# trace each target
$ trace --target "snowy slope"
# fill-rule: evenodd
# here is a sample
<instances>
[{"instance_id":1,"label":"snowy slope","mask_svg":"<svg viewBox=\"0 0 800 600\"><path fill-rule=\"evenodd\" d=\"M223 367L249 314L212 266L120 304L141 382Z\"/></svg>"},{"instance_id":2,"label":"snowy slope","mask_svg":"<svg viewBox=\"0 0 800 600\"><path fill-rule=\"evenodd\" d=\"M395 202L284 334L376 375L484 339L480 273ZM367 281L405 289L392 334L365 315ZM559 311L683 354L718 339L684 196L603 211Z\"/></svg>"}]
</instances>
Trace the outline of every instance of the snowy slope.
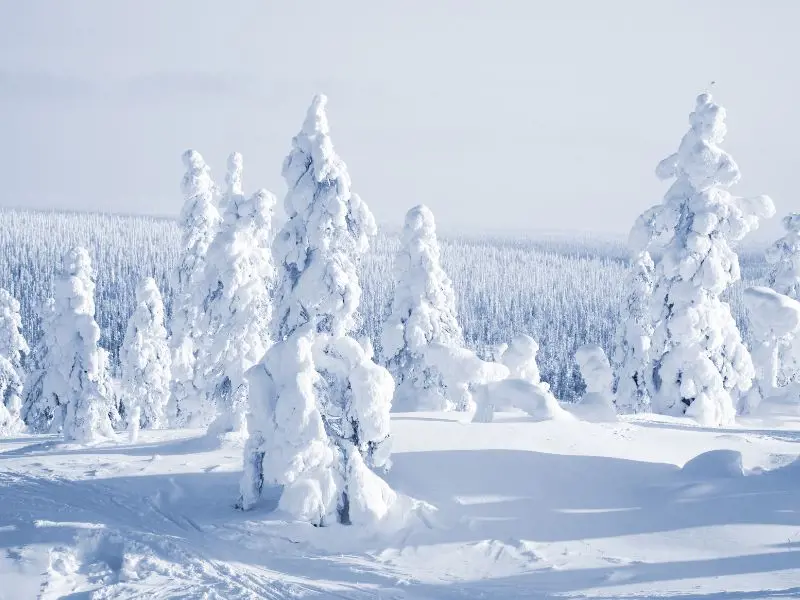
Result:
<instances>
[{"instance_id":1,"label":"snowy slope","mask_svg":"<svg viewBox=\"0 0 800 600\"><path fill-rule=\"evenodd\" d=\"M533 423L521 414L500 414L494 423L464 423L465 415L450 413L393 414L394 466L388 478L394 489L437 506L403 532L367 532L339 526L322 529L284 522L269 499L247 514L234 510L241 459L241 447L214 448L196 431L143 431L138 442L89 447L70 445L46 436L24 436L0 442L0 598L220 598L499 598L608 597L712 599L800 596L800 464L791 464L800 449L800 419L789 420L780 427L747 420L734 429L703 429L681 419L648 416L601 424L567 421Z\"/></svg>"}]
</instances>

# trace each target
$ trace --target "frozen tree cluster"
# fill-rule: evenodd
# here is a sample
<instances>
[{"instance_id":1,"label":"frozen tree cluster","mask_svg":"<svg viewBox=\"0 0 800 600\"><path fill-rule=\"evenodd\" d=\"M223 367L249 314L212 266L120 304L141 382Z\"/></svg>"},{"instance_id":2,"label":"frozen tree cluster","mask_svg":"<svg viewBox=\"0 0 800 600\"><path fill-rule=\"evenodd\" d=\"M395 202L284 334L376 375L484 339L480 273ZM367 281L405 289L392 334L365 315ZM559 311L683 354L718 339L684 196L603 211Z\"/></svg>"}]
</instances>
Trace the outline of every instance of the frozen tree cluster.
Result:
<instances>
[{"instance_id":1,"label":"frozen tree cluster","mask_svg":"<svg viewBox=\"0 0 800 600\"><path fill-rule=\"evenodd\" d=\"M274 342L260 363L248 373L250 391L249 434L244 453L244 474L241 482L242 508L251 508L258 500L265 483L283 486L278 507L293 517L320 526L338 522L359 524L380 521L391 511L397 497L374 471L389 467L390 444L389 415L394 386L390 373L373 362L371 356L350 334L356 324L361 291L356 266L376 232L375 220L364 202L352 190L346 166L333 149L326 112L326 96L315 96L301 130L292 141L292 148L282 167L288 190L283 206L289 219L275 237L274 254L279 271L273 319Z\"/></svg>"},{"instance_id":2,"label":"frozen tree cluster","mask_svg":"<svg viewBox=\"0 0 800 600\"><path fill-rule=\"evenodd\" d=\"M673 181L662 203L650 209L638 220L631 239L643 250L655 239L664 244L656 266L651 315L656 323L651 343L652 406L655 411L670 414L686 414L707 425L727 425L734 420L738 399L750 389L754 375L752 360L742 340L728 305L720 299L722 292L740 277L738 257L730 245L757 227L760 219L772 216L776 210L768 197L743 198L732 196L728 189L740 179L740 171L732 157L719 146L726 134L725 111L706 93L699 95L689 119L690 128L681 141L678 151L662 161L655 170L659 178Z\"/></svg>"},{"instance_id":3,"label":"frozen tree cluster","mask_svg":"<svg viewBox=\"0 0 800 600\"><path fill-rule=\"evenodd\" d=\"M464 345L463 334L457 319L453 285L440 265L440 250L437 238L434 217L429 208L421 204L410 209L406 215L400 249L395 259L395 290L390 315L384 326L381 339L385 364L394 377L397 388L394 401L396 410L441 410L454 407L457 403L452 390L448 390L441 373L426 356L426 349L431 344L440 344L457 349Z\"/></svg>"}]
</instances>

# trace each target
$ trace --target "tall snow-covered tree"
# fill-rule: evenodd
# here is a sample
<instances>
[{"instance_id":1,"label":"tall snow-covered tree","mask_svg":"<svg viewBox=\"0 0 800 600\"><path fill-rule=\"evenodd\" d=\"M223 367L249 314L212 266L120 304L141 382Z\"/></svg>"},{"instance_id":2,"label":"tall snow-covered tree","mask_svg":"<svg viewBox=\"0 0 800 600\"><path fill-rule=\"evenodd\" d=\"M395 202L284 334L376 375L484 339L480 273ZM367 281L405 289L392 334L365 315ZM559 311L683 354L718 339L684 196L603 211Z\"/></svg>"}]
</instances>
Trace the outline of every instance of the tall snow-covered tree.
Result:
<instances>
[{"instance_id":1,"label":"tall snow-covered tree","mask_svg":"<svg viewBox=\"0 0 800 600\"><path fill-rule=\"evenodd\" d=\"M738 257L730 245L758 226L759 220L774 215L774 205L768 197L742 198L732 196L728 190L741 176L734 159L719 146L726 134L725 111L705 92L697 98L695 110L689 116L690 129L683 137L678 151L662 161L655 170L660 179L675 179L662 203L650 209L640 217L632 238L646 244L655 237L666 243L656 268L656 282L653 297L653 317L657 323L652 340L653 409L657 412L689 415L708 425L729 424L734 420L737 400L752 386L754 367L727 304L720 299L722 292L740 277Z\"/></svg>"},{"instance_id":2,"label":"tall snow-covered tree","mask_svg":"<svg viewBox=\"0 0 800 600\"><path fill-rule=\"evenodd\" d=\"M654 264L649 253L645 250L635 254L625 285L628 292L616 332L613 359L615 375L614 389L618 411L623 413L640 412L649 409L650 401L649 389L650 351L651 337L654 329L650 311L654 282Z\"/></svg>"},{"instance_id":3,"label":"tall snow-covered tree","mask_svg":"<svg viewBox=\"0 0 800 600\"><path fill-rule=\"evenodd\" d=\"M425 347L433 342L456 348L464 345L463 334L457 319L455 296L452 283L440 264L440 251L436 233L434 217L429 208L422 204L410 209L406 216L400 249L395 260L395 291L390 315L384 326L382 334L382 347L385 364L394 377L397 384L393 406L401 410L440 410L453 407L455 400L448 390L440 373L425 357Z\"/></svg>"},{"instance_id":4,"label":"tall snow-covered tree","mask_svg":"<svg viewBox=\"0 0 800 600\"><path fill-rule=\"evenodd\" d=\"M389 466L389 413L394 386L389 372L372 362L367 351L349 335L355 324L361 293L356 266L377 228L368 207L351 190L346 166L333 150L325 109L326 97L317 95L282 167L288 189L284 206L289 219L276 237L273 250L280 269L274 317L275 343L267 352L263 361L248 373L250 388L249 436L244 453L244 473L241 484L242 506L249 509L259 498L264 482L283 485L279 506L296 518L320 525L336 522L359 523L382 518L395 495L371 469Z\"/></svg>"},{"instance_id":5,"label":"tall snow-covered tree","mask_svg":"<svg viewBox=\"0 0 800 600\"><path fill-rule=\"evenodd\" d=\"M171 357L167 337L162 296L154 279L144 278L137 289L137 307L129 320L121 353L123 404L129 428L161 429L167 426L166 407L170 393L171 371Z\"/></svg>"},{"instance_id":6,"label":"tall snow-covered tree","mask_svg":"<svg viewBox=\"0 0 800 600\"><path fill-rule=\"evenodd\" d=\"M216 188L209 168L199 153L188 149L183 155L186 172L182 181L182 189L185 199L180 218L180 225L182 236L182 255L173 280L174 299L171 327L172 369L173 385L168 417L180 425L198 426L206 424L209 416L203 412L203 383L196 378L197 339L203 334L199 324L202 307L197 304L197 290L203 284L207 251L217 232L221 219L215 204Z\"/></svg>"},{"instance_id":7,"label":"tall snow-covered tree","mask_svg":"<svg viewBox=\"0 0 800 600\"><path fill-rule=\"evenodd\" d=\"M84 248L75 248L64 257L62 272L55 285L55 301L52 314L47 317L46 340L48 344L41 384L41 395L28 411L29 424L50 421L49 428L52 432L59 426L66 440L86 442L113 435L111 416L116 412L110 392L109 376L106 371L107 359L99 346L100 330L95 320L94 284L90 257ZM53 412L52 418L46 415Z\"/></svg>"},{"instance_id":8,"label":"tall snow-covered tree","mask_svg":"<svg viewBox=\"0 0 800 600\"><path fill-rule=\"evenodd\" d=\"M22 382L24 378L23 362L30 351L27 343L22 333L22 322L20 314L20 304L6 289L0 289L0 359L0 395L0 435L20 432L25 427L21 420Z\"/></svg>"},{"instance_id":9,"label":"tall snow-covered tree","mask_svg":"<svg viewBox=\"0 0 800 600\"><path fill-rule=\"evenodd\" d=\"M57 403L57 397L50 389L53 385L57 390L66 386L65 382L61 381L59 372L48 368L50 361L50 349L55 348L55 299L47 298L38 308L41 327L41 335L35 343L30 356L30 371L24 381L22 413L23 420L33 432L43 433L60 430L64 415Z\"/></svg>"},{"instance_id":10,"label":"tall snow-covered tree","mask_svg":"<svg viewBox=\"0 0 800 600\"><path fill-rule=\"evenodd\" d=\"M772 265L767 282L770 287L779 293L787 296L796 300L800 300L800 213L795 212L786 216L781 220L787 233L766 250L766 261ZM800 339L794 338L780 341L778 351L778 362L779 366L778 381L781 384L800 381Z\"/></svg>"},{"instance_id":11,"label":"tall snow-covered tree","mask_svg":"<svg viewBox=\"0 0 800 600\"><path fill-rule=\"evenodd\" d=\"M261 360L270 344L271 292L274 286L275 274L271 249L273 212L276 198L265 190L260 190L247 200L241 193L242 158L235 152L229 159L228 187L226 209L220 230L209 248L206 261L204 286L199 290L203 297L199 301L203 308L201 321L203 333L198 350L198 376L204 383L206 400L216 406L217 416L210 430L217 434L233 432L243 435L246 431L247 390L244 373Z\"/></svg>"}]
</instances>

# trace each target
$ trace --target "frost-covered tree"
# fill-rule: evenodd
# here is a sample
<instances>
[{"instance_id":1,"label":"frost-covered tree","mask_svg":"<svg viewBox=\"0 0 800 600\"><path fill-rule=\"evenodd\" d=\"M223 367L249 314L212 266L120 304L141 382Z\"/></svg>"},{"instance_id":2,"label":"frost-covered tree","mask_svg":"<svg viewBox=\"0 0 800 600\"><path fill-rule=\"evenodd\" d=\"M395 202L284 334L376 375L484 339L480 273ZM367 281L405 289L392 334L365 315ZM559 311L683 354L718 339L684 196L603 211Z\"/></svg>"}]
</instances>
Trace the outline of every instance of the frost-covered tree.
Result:
<instances>
[{"instance_id":1,"label":"frost-covered tree","mask_svg":"<svg viewBox=\"0 0 800 600\"><path fill-rule=\"evenodd\" d=\"M650 400L648 377L650 368L650 343L654 328L650 312L650 306L654 284L654 264L648 252L643 250L635 255L625 286L628 293L616 332L613 359L615 370L615 394L618 411L625 413L634 413L649 410Z\"/></svg>"},{"instance_id":2,"label":"frost-covered tree","mask_svg":"<svg viewBox=\"0 0 800 600\"><path fill-rule=\"evenodd\" d=\"M203 383L196 378L197 339L203 334L199 324L202 307L197 304L197 289L203 284L207 251L217 232L221 219L214 202L216 190L210 170L199 153L188 149L182 156L187 169L182 182L182 189L185 199L180 218L180 225L182 237L182 255L173 280L174 297L173 312L171 324L172 372L173 381L169 417L179 425L195 426L204 424L208 417L203 411Z\"/></svg>"},{"instance_id":3,"label":"frost-covered tree","mask_svg":"<svg viewBox=\"0 0 800 600\"><path fill-rule=\"evenodd\" d=\"M606 354L600 346L593 344L587 344L577 349L575 357L586 389L580 400L571 407L574 414L587 421L596 422L614 421L617 419L615 407L615 400L613 392L613 382L614 376Z\"/></svg>"},{"instance_id":4,"label":"frost-covered tree","mask_svg":"<svg viewBox=\"0 0 800 600\"><path fill-rule=\"evenodd\" d=\"M730 245L758 226L759 219L774 215L774 205L768 197L740 198L731 195L727 189L739 180L740 172L732 157L719 147L726 133L725 110L704 93L699 96L689 119L690 128L683 138L678 151L662 161L655 170L660 179L675 179L661 204L649 209L639 220L632 238L646 244L655 236L666 243L656 268L656 283L653 296L653 317L657 323L652 340L653 410L661 413L690 415L706 425L731 424L739 396L751 387L754 369L728 305L719 298L722 292L740 277L738 257Z\"/></svg>"},{"instance_id":5,"label":"frost-covered tree","mask_svg":"<svg viewBox=\"0 0 800 600\"><path fill-rule=\"evenodd\" d=\"M171 359L164 319L164 309L162 297L155 280L151 278L144 278L137 289L137 306L129 321L121 354L123 404L129 429L135 430L139 428L158 429L167 427L166 408L170 393L171 369Z\"/></svg>"},{"instance_id":6,"label":"frost-covered tree","mask_svg":"<svg viewBox=\"0 0 800 600\"><path fill-rule=\"evenodd\" d=\"M768 285L777 292L790 297L796 300L800 300L800 213L796 212L783 217L782 222L787 233L770 246L765 253L766 261L772 265L768 278Z\"/></svg>"},{"instance_id":7,"label":"frost-covered tree","mask_svg":"<svg viewBox=\"0 0 800 600\"><path fill-rule=\"evenodd\" d=\"M276 198L265 190L260 190L247 200L241 193L242 156L235 152L229 159L228 188L226 209L220 230L209 248L206 261L204 286L200 290L203 296L199 302L203 307L201 322L203 333L198 350L198 377L205 385L204 393L208 403L216 406L217 416L210 429L217 434L232 432L242 434L246 432L247 389L244 373L261 360L270 344L271 292L274 287L275 269L272 260L272 218Z\"/></svg>"},{"instance_id":8,"label":"frost-covered tree","mask_svg":"<svg viewBox=\"0 0 800 600\"><path fill-rule=\"evenodd\" d=\"M395 260L395 290L390 315L384 326L382 334L382 346L385 365L395 378L396 388L393 406L400 410L440 410L453 407L455 401L444 382L441 374L425 357L425 347L432 343L455 347L464 346L463 334L457 318L453 285L440 264L440 251L432 212L423 204L410 209L406 216L400 249Z\"/></svg>"},{"instance_id":9,"label":"frost-covered tree","mask_svg":"<svg viewBox=\"0 0 800 600\"><path fill-rule=\"evenodd\" d=\"M247 374L250 387L249 437L244 451L244 473L241 484L242 506L249 509L259 498L264 483L283 485L279 506L293 517L322 526L333 522L358 523L381 519L389 510L395 494L369 468L389 467L389 413L394 386L390 373L373 362L367 350L348 334L355 326L361 293L356 266L377 229L367 206L351 190L346 166L333 150L325 109L326 97L316 96L301 130L293 140L292 148L282 167L288 190L284 203L288 220L275 239L274 254L280 270L274 317L275 344L267 351L263 361Z\"/></svg>"},{"instance_id":10,"label":"frost-covered tree","mask_svg":"<svg viewBox=\"0 0 800 600\"><path fill-rule=\"evenodd\" d=\"M24 377L23 362L29 353L29 347L22 333L22 322L20 314L20 304L6 289L0 289L0 360L0 407L0 435L8 435L21 431L24 427L21 417L22 382Z\"/></svg>"},{"instance_id":11,"label":"frost-covered tree","mask_svg":"<svg viewBox=\"0 0 800 600\"><path fill-rule=\"evenodd\" d=\"M95 320L94 292L95 288L89 255L84 248L75 248L64 257L62 272L55 285L55 302L45 320L45 340L48 346L43 360L41 378L36 386L39 396L31 397L26 412L26 420L35 430L46 423L50 431L61 430L66 440L85 442L113 435L112 418L116 412L111 393L109 376L106 370L107 356L98 345L100 330Z\"/></svg>"},{"instance_id":12,"label":"frost-covered tree","mask_svg":"<svg viewBox=\"0 0 800 600\"><path fill-rule=\"evenodd\" d=\"M791 213L782 219L786 234L769 247L766 252L766 261L772 265L767 282L770 287L779 293L787 296L796 300L800 300L800 213ZM778 381L783 384L800 381L800 340L797 337L780 341L778 353L779 359L779 365Z\"/></svg>"},{"instance_id":13,"label":"frost-covered tree","mask_svg":"<svg viewBox=\"0 0 800 600\"><path fill-rule=\"evenodd\" d=\"M63 415L57 403L57 396L49 389L54 386L56 390L65 387L65 383L61 381L59 372L48 368L50 361L50 349L55 347L55 299L49 297L39 306L38 310L41 326L41 335L35 343L30 356L30 371L25 380L23 390L22 419L34 433L43 433L60 430Z\"/></svg>"}]
</instances>

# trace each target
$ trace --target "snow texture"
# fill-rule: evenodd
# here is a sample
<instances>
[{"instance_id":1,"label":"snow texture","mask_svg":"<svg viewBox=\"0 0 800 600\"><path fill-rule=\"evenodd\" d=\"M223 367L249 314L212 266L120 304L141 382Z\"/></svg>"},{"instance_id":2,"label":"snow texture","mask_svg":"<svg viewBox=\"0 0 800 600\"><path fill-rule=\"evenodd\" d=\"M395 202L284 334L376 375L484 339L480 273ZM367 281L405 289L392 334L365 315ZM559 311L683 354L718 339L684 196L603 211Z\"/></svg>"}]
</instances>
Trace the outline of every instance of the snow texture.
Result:
<instances>
[{"instance_id":1,"label":"snow texture","mask_svg":"<svg viewBox=\"0 0 800 600\"><path fill-rule=\"evenodd\" d=\"M383 327L381 340L384 363L394 377L397 386L393 404L395 410L441 410L453 407L455 400L449 397L441 373L425 360L425 347L431 342L460 348L464 345L463 334L457 318L453 285L441 266L439 245L436 235L434 216L428 207L420 204L407 211L400 247L395 259L395 289L390 315Z\"/></svg>"},{"instance_id":2,"label":"snow texture","mask_svg":"<svg viewBox=\"0 0 800 600\"><path fill-rule=\"evenodd\" d=\"M642 251L635 254L625 286L628 292L616 331L613 361L615 378L614 387L617 410L621 413L633 413L647 411L650 407L649 379L651 338L654 330L650 310L654 285L654 264L648 252Z\"/></svg>"},{"instance_id":3,"label":"snow texture","mask_svg":"<svg viewBox=\"0 0 800 600\"><path fill-rule=\"evenodd\" d=\"M606 355L600 346L588 343L577 350L575 358L586 386L586 391L578 403L570 407L573 413L584 420L592 422L605 422L617 420L613 390L613 373Z\"/></svg>"},{"instance_id":4,"label":"snow texture","mask_svg":"<svg viewBox=\"0 0 800 600\"><path fill-rule=\"evenodd\" d=\"M755 384L746 397L742 412L751 412L765 399L778 393L778 376L780 368L780 348L789 346L800 330L800 302L765 287L751 287L744 290L743 299L748 311L753 340L752 347L752 357L755 369Z\"/></svg>"},{"instance_id":5,"label":"snow texture","mask_svg":"<svg viewBox=\"0 0 800 600\"><path fill-rule=\"evenodd\" d=\"M215 201L217 190L208 167L200 154L193 150L188 150L182 155L186 170L181 187L185 200L180 214L181 244L181 258L174 275L173 287L174 293L172 320L170 326L172 357L172 395L168 412L169 418L177 424L193 426L205 424L212 416L203 412L203 382L196 379L197 342L203 332L198 322L203 308L197 305L196 290L204 281L206 255L219 227L221 220Z\"/></svg>"},{"instance_id":6,"label":"snow texture","mask_svg":"<svg viewBox=\"0 0 800 600\"><path fill-rule=\"evenodd\" d=\"M695 109L689 116L690 128L683 138L678 151L660 162L656 170L659 179L675 179L662 202L639 217L630 239L636 249L644 250L655 241L665 244L656 268L656 283L653 296L652 315L656 324L651 346L653 411L676 415L686 413L707 426L729 425L734 421L737 397L751 389L754 367L727 304L720 300L721 293L740 277L738 257L730 245L757 227L760 219L770 217L776 212L769 197L741 198L732 196L727 189L740 179L740 171L732 157L719 147L726 134L725 111L706 93L698 96Z\"/></svg>"},{"instance_id":7,"label":"snow texture","mask_svg":"<svg viewBox=\"0 0 800 600\"><path fill-rule=\"evenodd\" d=\"M233 153L228 160L226 207L222 224L207 252L203 285L199 287L197 304L203 307L199 319L201 334L197 340L197 377L203 387L201 396L206 407L202 412L210 415L216 406L216 417L209 431L219 435L229 433L243 435L246 429L247 395L245 372L261 360L270 344L271 292L274 288L275 274L271 251L272 225L275 197L263 188L247 199L241 192L243 164L241 154Z\"/></svg>"},{"instance_id":8,"label":"snow texture","mask_svg":"<svg viewBox=\"0 0 800 600\"><path fill-rule=\"evenodd\" d=\"M389 467L390 438L389 414L394 386L388 371L372 362L370 353L349 334L356 324L361 290L357 273L358 262L376 231L375 221L363 201L350 191L350 179L345 165L333 150L325 108L326 96L315 96L302 129L293 139L292 150L284 162L283 173L288 189L284 204L288 219L274 241L274 255L279 267L279 282L275 304L275 343L267 352L262 363L248 371L251 410L248 415L248 438L244 452L244 474L240 485L243 509L251 508L259 499L265 483L283 485L278 507L297 519L317 524L363 522L365 510L380 519L397 497L363 476L359 461L374 469Z\"/></svg>"},{"instance_id":9,"label":"snow texture","mask_svg":"<svg viewBox=\"0 0 800 600\"><path fill-rule=\"evenodd\" d=\"M162 297L154 278L144 278L137 289L137 306L129 321L121 354L121 368L123 399L123 404L129 429L159 429L167 426L166 410L170 395L171 369L171 357L165 325L165 315Z\"/></svg>"},{"instance_id":10,"label":"snow texture","mask_svg":"<svg viewBox=\"0 0 800 600\"><path fill-rule=\"evenodd\" d=\"M44 364L39 396L31 399L31 405L25 413L29 424L47 424L50 431L56 431L60 428L65 440L87 442L113 436L112 420L117 416L109 378L107 354L98 346L100 331L94 317L94 284L90 258L85 249L75 248L64 257L61 276L55 285L55 301L52 315L48 316L46 339L48 346Z\"/></svg>"}]
</instances>

